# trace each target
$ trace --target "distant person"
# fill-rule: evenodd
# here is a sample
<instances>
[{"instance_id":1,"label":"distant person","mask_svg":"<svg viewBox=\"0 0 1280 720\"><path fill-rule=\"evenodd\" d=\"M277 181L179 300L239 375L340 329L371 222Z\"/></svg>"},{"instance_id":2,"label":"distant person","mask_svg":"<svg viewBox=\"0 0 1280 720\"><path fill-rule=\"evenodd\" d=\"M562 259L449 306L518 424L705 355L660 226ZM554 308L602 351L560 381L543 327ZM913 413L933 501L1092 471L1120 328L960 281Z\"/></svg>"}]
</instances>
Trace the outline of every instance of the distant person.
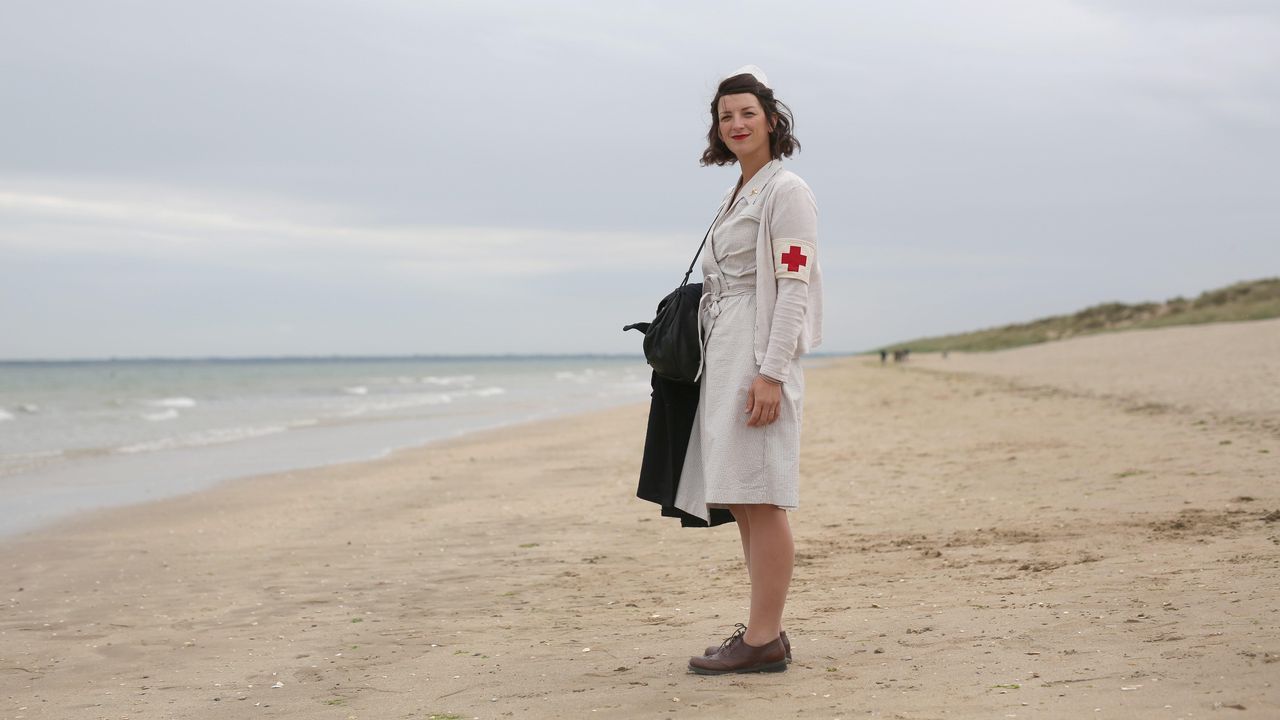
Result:
<instances>
[{"instance_id":1,"label":"distant person","mask_svg":"<svg viewBox=\"0 0 1280 720\"><path fill-rule=\"evenodd\" d=\"M783 167L783 160L801 147L792 132L791 109L777 100L762 70L749 64L721 81L710 104L710 125L702 165L738 164L742 175L723 197L701 264L704 280L700 311L704 348L697 414L676 493L676 507L706 520L712 508L728 508L737 522L751 586L742 599L750 599L749 621L720 643L689 659L690 672L712 674L785 671L791 650L781 622L793 571L795 547L786 511L798 508L801 414L805 383L798 357L821 343L821 271L816 257L817 211L814 195L803 179ZM772 260L769 265L757 266L757 258Z\"/></svg>"},{"instance_id":2,"label":"distant person","mask_svg":"<svg viewBox=\"0 0 1280 720\"><path fill-rule=\"evenodd\" d=\"M946 360L948 357L949 353L947 350L943 350L942 353L942 359Z\"/></svg>"},{"instance_id":3,"label":"distant person","mask_svg":"<svg viewBox=\"0 0 1280 720\"><path fill-rule=\"evenodd\" d=\"M887 351L883 349L879 351L880 361L882 365L886 364L887 356Z\"/></svg>"}]
</instances>

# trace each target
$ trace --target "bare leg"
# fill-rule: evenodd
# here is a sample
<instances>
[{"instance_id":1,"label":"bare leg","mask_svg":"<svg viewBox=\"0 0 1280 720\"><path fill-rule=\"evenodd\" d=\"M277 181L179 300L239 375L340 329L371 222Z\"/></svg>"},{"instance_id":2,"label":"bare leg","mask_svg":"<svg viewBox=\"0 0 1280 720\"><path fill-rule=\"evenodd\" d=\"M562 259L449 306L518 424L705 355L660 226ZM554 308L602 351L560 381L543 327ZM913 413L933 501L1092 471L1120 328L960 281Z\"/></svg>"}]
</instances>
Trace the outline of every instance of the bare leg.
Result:
<instances>
[{"instance_id":1,"label":"bare leg","mask_svg":"<svg viewBox=\"0 0 1280 720\"><path fill-rule=\"evenodd\" d=\"M753 504L738 507L746 510L749 539L745 544L753 549L748 558L751 593L750 616L745 640L749 645L759 646L767 644L777 638L782 628L782 616L794 566L794 546L786 511L771 504Z\"/></svg>"},{"instance_id":2,"label":"bare leg","mask_svg":"<svg viewBox=\"0 0 1280 720\"><path fill-rule=\"evenodd\" d=\"M735 518L741 537L745 563L749 577L751 568L750 561L750 529L749 518L746 506L742 505L731 505L730 509Z\"/></svg>"}]
</instances>

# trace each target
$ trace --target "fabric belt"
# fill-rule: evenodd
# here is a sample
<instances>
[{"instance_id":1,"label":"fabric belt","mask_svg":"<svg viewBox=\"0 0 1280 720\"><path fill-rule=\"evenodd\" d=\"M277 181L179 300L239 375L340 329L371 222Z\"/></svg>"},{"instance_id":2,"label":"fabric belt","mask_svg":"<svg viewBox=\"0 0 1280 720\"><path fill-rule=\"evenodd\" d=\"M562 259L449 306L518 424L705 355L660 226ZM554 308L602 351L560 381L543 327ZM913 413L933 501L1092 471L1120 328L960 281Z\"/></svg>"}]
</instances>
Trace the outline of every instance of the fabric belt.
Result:
<instances>
[{"instance_id":1,"label":"fabric belt","mask_svg":"<svg viewBox=\"0 0 1280 720\"><path fill-rule=\"evenodd\" d=\"M699 380L704 366L707 342L714 325L714 321L721 313L720 300L724 298L751 294L755 293L755 285L748 285L733 287L727 287L719 274L710 274L705 276L703 285L704 291L699 300L698 313L698 328L701 350L701 355L695 381ZM703 321L704 312L711 320L704 333Z\"/></svg>"}]
</instances>

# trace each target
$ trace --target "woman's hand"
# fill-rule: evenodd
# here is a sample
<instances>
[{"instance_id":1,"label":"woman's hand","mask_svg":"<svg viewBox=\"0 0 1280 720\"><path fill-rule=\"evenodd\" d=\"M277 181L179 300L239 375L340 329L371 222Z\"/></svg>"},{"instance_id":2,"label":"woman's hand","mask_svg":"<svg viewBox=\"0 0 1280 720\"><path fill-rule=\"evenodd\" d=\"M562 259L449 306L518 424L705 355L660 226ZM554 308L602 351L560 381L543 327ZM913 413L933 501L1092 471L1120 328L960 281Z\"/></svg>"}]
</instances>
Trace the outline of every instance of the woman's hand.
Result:
<instances>
[{"instance_id":1,"label":"woman's hand","mask_svg":"<svg viewBox=\"0 0 1280 720\"><path fill-rule=\"evenodd\" d=\"M762 375L757 375L749 390L746 412L750 415L746 424L753 427L769 425L778 419L782 396L782 385L765 379Z\"/></svg>"}]
</instances>

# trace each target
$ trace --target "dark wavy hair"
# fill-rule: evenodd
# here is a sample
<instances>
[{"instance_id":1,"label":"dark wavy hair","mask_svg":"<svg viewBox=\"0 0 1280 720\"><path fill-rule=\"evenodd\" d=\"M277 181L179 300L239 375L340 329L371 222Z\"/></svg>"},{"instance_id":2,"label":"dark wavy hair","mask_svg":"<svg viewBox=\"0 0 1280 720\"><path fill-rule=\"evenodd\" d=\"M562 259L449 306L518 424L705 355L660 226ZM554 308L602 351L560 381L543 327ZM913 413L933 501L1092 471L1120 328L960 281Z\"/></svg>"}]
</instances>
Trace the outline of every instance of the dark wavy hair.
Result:
<instances>
[{"instance_id":1,"label":"dark wavy hair","mask_svg":"<svg viewBox=\"0 0 1280 720\"><path fill-rule=\"evenodd\" d=\"M790 108L774 97L773 90L762 84L750 72L727 78L720 83L710 105L711 125L708 134L708 146L701 156L701 165L723 165L737 162L737 158L719 137L718 103L721 97L734 94L749 93L756 96L768 120L774 121L774 128L769 132L770 149L773 160L790 156L801 148L800 143L793 133L794 119Z\"/></svg>"}]
</instances>

